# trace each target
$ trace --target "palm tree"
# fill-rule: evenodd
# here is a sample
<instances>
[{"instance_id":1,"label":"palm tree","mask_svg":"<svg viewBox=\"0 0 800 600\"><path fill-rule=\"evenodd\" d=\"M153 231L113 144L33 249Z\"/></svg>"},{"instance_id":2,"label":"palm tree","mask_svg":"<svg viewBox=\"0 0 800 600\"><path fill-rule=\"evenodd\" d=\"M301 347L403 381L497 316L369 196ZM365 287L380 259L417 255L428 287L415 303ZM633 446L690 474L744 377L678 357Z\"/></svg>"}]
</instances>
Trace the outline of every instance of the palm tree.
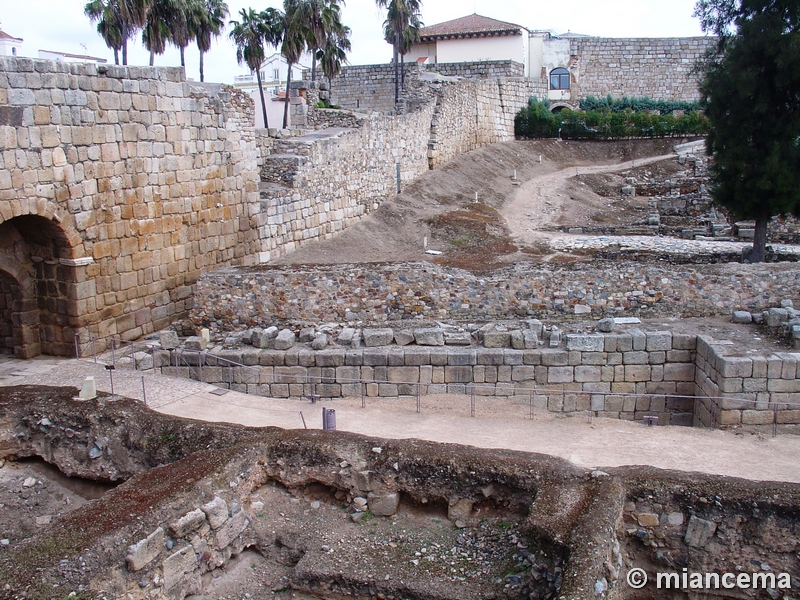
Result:
<instances>
[{"instance_id":1,"label":"palm tree","mask_svg":"<svg viewBox=\"0 0 800 600\"><path fill-rule=\"evenodd\" d=\"M179 48L181 61L181 65L185 70L185 49L195 38L197 28L205 9L204 3L200 0L179 0L176 6L176 10L173 21L170 25L170 40L173 45Z\"/></svg>"},{"instance_id":2,"label":"palm tree","mask_svg":"<svg viewBox=\"0 0 800 600\"><path fill-rule=\"evenodd\" d=\"M421 14L417 12L410 14L408 26L399 39L399 46L401 77L401 87L405 90L405 65L404 58L414 44L419 42L421 38L421 30L424 25L421 19ZM391 21L388 18L384 23L384 39L389 43L394 43L394 29Z\"/></svg>"},{"instance_id":3,"label":"palm tree","mask_svg":"<svg viewBox=\"0 0 800 600\"><path fill-rule=\"evenodd\" d=\"M316 81L316 58L318 50L324 47L329 37L333 35L341 36L344 26L341 21L341 9L338 0L306 0L299 5L302 12L301 22L306 34L306 44L312 55L312 64L311 77L312 81Z\"/></svg>"},{"instance_id":4,"label":"palm tree","mask_svg":"<svg viewBox=\"0 0 800 600\"><path fill-rule=\"evenodd\" d=\"M199 74L200 72L200 81L204 82L204 54L210 50L212 37L218 37L222 32L225 26L225 20L229 13L228 5L222 0L199 0L204 9L198 15L199 19L192 24L194 31L194 36L200 55Z\"/></svg>"},{"instance_id":5,"label":"palm tree","mask_svg":"<svg viewBox=\"0 0 800 600\"><path fill-rule=\"evenodd\" d=\"M98 31L109 46L115 49L115 59L117 50L121 47L122 55L122 64L127 66L127 41L132 38L136 31L144 26L149 8L152 0L92 0L85 5L85 13L92 22L98 21ZM102 27L99 21L104 21ZM113 46L118 43L119 47Z\"/></svg>"},{"instance_id":6,"label":"palm tree","mask_svg":"<svg viewBox=\"0 0 800 600\"><path fill-rule=\"evenodd\" d=\"M151 0L142 32L142 38L143 44L150 53L150 65L154 66L154 58L156 54L162 55L166 49L167 42L172 39L172 31L180 28L182 19L181 0Z\"/></svg>"},{"instance_id":7,"label":"palm tree","mask_svg":"<svg viewBox=\"0 0 800 600\"><path fill-rule=\"evenodd\" d=\"M316 57L320 62L320 66L325 77L327 77L329 90L331 89L331 82L332 78L339 74L342 66L346 62L346 53L351 50L352 46L349 38L351 29L347 26L343 26L341 31L329 35L323 48L317 50Z\"/></svg>"},{"instance_id":8,"label":"palm tree","mask_svg":"<svg viewBox=\"0 0 800 600\"><path fill-rule=\"evenodd\" d=\"M101 0L93 0L85 5L84 12L92 23L97 22L97 31L109 48L113 49L115 64L119 65L119 52L123 46L121 17L118 7L115 3Z\"/></svg>"},{"instance_id":9,"label":"palm tree","mask_svg":"<svg viewBox=\"0 0 800 600\"><path fill-rule=\"evenodd\" d=\"M292 66L298 62L303 52L307 48L308 30L303 19L307 12L303 4L309 0L284 0L284 19L281 52L286 59L288 64L283 123L283 128L287 129L289 125L290 86L292 77Z\"/></svg>"},{"instance_id":10,"label":"palm tree","mask_svg":"<svg viewBox=\"0 0 800 600\"><path fill-rule=\"evenodd\" d=\"M261 79L260 70L265 57L264 46L265 41L272 45L277 45L280 41L279 35L283 21L283 15L278 9L268 8L260 13L256 13L253 8L240 10L241 21L229 21L233 28L229 35L237 47L237 60L239 64L246 63L252 72L255 72L260 96L265 127L269 126Z\"/></svg>"},{"instance_id":11,"label":"palm tree","mask_svg":"<svg viewBox=\"0 0 800 600\"><path fill-rule=\"evenodd\" d=\"M395 103L399 102L399 74L398 55L400 51L401 43L401 39L403 38L411 20L411 15L420 14L421 4L420 0L376 0L376 3L379 8L387 8L387 20L391 25L391 29L394 34L392 43L393 47L393 58L395 74Z\"/></svg>"}]
</instances>

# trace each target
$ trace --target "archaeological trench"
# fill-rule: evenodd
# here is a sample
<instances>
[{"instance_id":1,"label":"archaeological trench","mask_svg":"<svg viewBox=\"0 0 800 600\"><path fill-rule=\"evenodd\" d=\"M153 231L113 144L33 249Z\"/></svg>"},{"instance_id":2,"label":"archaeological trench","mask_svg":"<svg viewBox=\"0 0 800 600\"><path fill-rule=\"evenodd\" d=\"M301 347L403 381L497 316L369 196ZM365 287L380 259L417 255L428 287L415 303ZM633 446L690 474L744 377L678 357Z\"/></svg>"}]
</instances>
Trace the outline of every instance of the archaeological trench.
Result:
<instances>
[{"instance_id":1,"label":"archaeological trench","mask_svg":"<svg viewBox=\"0 0 800 600\"><path fill-rule=\"evenodd\" d=\"M545 85L498 64L483 78L461 80L413 72L401 115L312 109L320 91L306 85L291 102L294 122L308 128L300 137L252 129L253 104L235 89L187 82L183 70L66 64L3 58L0 63L0 231L1 349L20 358L104 351L110 339L129 344L128 366L173 376L192 368L205 383L272 398L388 397L445 394L517 401L554 414L744 431L751 435L795 435L800 424L798 355L800 270L787 246L770 247L769 265L743 265L739 249L689 253L610 246L557 248L558 234L725 240L745 239L751 230L710 206L705 158L690 150L678 151L668 174L657 178L632 169L619 180L575 177L634 215L627 221L552 226L554 252L511 244L499 222L502 199L543 164L568 146L512 142L514 114ZM201 598L210 582L224 579L240 556L258 556L265 570L259 586L232 598L517 599L800 598L800 487L635 466L588 470L546 455L406 440L376 439L339 431L263 429L177 418L150 410L142 401L104 394L84 399L74 387L0 387L0 461L6 467L44 461L73 480L103 483L103 495L35 525L0 540L0 597L11 599L108 599ZM381 205L400 188L424 189L431 169L458 174L434 202L454 210L427 218L426 241L451 244L441 258L382 263L353 259L350 264L270 264L338 235L343 238ZM655 589L654 574L660 572L760 576L761 589ZM56 492L46 477L4 480L8 507L30 512ZM581 146L597 161L626 160L673 151L668 145L627 145L612 156L602 144ZM715 338L706 325L734 314L740 338ZM772 222L771 240L797 245L797 223ZM372 90L375 102L391 93L388 71L369 66L386 90ZM652 578L643 589L633 589L625 576L638 567ZM450 161L471 151L473 179ZM472 203L475 179L483 179L482 204ZM352 80L341 94L362 94ZM648 199L630 209L630 196Z\"/></svg>"}]
</instances>

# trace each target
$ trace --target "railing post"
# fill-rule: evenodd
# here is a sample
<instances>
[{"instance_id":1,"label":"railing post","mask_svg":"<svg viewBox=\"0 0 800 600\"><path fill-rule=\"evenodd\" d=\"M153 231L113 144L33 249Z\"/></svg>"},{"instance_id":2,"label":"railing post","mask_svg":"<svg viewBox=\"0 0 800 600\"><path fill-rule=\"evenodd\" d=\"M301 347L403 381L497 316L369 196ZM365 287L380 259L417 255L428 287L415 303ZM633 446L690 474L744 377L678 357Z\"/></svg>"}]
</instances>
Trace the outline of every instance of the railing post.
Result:
<instances>
[{"instance_id":1,"label":"railing post","mask_svg":"<svg viewBox=\"0 0 800 600\"><path fill-rule=\"evenodd\" d=\"M75 351L76 355L76 359L80 359L81 357L80 348L79 337L79 333L75 333L74 336Z\"/></svg>"},{"instance_id":2,"label":"railing post","mask_svg":"<svg viewBox=\"0 0 800 600\"><path fill-rule=\"evenodd\" d=\"M416 385L416 413L421 413L421 400L420 385L418 382Z\"/></svg>"},{"instance_id":3,"label":"railing post","mask_svg":"<svg viewBox=\"0 0 800 600\"><path fill-rule=\"evenodd\" d=\"M146 407L147 405L146 391L145 382L145 378L146 377L142 376L142 383L143 401Z\"/></svg>"},{"instance_id":4,"label":"railing post","mask_svg":"<svg viewBox=\"0 0 800 600\"><path fill-rule=\"evenodd\" d=\"M90 332L90 338L92 347L92 351L94 363L97 363L97 359L96 346L95 339Z\"/></svg>"},{"instance_id":5,"label":"railing post","mask_svg":"<svg viewBox=\"0 0 800 600\"><path fill-rule=\"evenodd\" d=\"M360 382L361 396L361 400L362 408L366 408L366 400L365 402L366 394L366 384L362 379Z\"/></svg>"},{"instance_id":6,"label":"railing post","mask_svg":"<svg viewBox=\"0 0 800 600\"><path fill-rule=\"evenodd\" d=\"M476 414L476 407L475 388L475 384L470 384L470 416L475 418Z\"/></svg>"}]
</instances>

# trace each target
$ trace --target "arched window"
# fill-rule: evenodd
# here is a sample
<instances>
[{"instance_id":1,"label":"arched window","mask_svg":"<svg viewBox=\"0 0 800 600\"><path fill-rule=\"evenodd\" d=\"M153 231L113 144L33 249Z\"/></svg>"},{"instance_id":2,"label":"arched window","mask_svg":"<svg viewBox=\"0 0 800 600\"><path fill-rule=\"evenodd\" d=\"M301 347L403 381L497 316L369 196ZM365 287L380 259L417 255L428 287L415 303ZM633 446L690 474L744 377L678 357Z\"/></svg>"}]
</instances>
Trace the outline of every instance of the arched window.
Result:
<instances>
[{"instance_id":1,"label":"arched window","mask_svg":"<svg viewBox=\"0 0 800 600\"><path fill-rule=\"evenodd\" d=\"M550 73L550 90L570 90L570 74L568 70L564 68L555 68Z\"/></svg>"}]
</instances>

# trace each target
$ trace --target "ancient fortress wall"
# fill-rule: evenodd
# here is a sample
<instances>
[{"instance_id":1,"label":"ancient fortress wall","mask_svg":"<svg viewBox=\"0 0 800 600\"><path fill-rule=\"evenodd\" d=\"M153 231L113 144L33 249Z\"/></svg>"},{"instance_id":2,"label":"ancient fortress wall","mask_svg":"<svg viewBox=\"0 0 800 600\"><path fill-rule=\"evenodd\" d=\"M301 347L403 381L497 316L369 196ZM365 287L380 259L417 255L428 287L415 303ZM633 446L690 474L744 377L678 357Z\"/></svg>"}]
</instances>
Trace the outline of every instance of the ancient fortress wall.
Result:
<instances>
[{"instance_id":1,"label":"ancient fortress wall","mask_svg":"<svg viewBox=\"0 0 800 600\"><path fill-rule=\"evenodd\" d=\"M120 335L129 340L167 325L172 317L189 309L192 287L203 269L253 262L261 246L258 229L250 224L253 211L257 209L257 152L252 125L253 103L232 89L188 84L182 69L104 66L6 58L0 60L0 236L4 289L19 287L8 308L14 329L3 344L23 355L72 353L74 332L89 330L100 336Z\"/></svg>"},{"instance_id":2,"label":"ancient fortress wall","mask_svg":"<svg viewBox=\"0 0 800 600\"><path fill-rule=\"evenodd\" d=\"M260 210L255 217L259 237L263 243L261 261L266 262L313 240L325 239L344 229L378 207L383 200L396 193L398 168L401 184L409 183L428 170L428 145L434 104L430 103L417 111L398 116L388 116L374 113L360 118L359 128L326 130L317 134L276 140L259 136L263 160L261 172Z\"/></svg>"},{"instance_id":3,"label":"ancient fortress wall","mask_svg":"<svg viewBox=\"0 0 800 600\"><path fill-rule=\"evenodd\" d=\"M572 100L592 95L602 97L608 94L618 98L625 96L647 96L654 99L693 101L700 99L696 76L692 72L695 64L704 54L706 50L716 44L716 39L704 37L684 38L572 38L570 52L576 65L572 68L577 77L577 86L573 87Z\"/></svg>"}]
</instances>

